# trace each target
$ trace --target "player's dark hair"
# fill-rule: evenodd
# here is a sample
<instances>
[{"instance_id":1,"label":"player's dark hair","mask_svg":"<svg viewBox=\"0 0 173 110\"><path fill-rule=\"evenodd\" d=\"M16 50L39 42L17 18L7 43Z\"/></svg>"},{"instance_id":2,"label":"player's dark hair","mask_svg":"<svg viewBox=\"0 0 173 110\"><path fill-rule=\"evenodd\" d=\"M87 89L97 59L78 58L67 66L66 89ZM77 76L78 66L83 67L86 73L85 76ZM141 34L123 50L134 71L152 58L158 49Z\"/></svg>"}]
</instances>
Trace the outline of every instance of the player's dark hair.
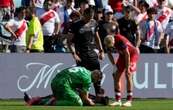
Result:
<instances>
[{"instance_id":1,"label":"player's dark hair","mask_svg":"<svg viewBox=\"0 0 173 110\"><path fill-rule=\"evenodd\" d=\"M16 16L24 10L26 10L26 7L22 6L23 7L16 8L14 15L15 16Z\"/></svg>"},{"instance_id":2,"label":"player's dark hair","mask_svg":"<svg viewBox=\"0 0 173 110\"><path fill-rule=\"evenodd\" d=\"M97 69L95 70L94 71L93 69L92 74L96 74L99 75L100 81L102 79L103 75L102 71L101 71Z\"/></svg>"},{"instance_id":3,"label":"player's dark hair","mask_svg":"<svg viewBox=\"0 0 173 110\"><path fill-rule=\"evenodd\" d=\"M88 15L89 16L94 17L94 9L92 8L88 8L84 10L84 15Z\"/></svg>"},{"instance_id":4,"label":"player's dark hair","mask_svg":"<svg viewBox=\"0 0 173 110\"><path fill-rule=\"evenodd\" d=\"M140 2L139 0L139 5L140 5L144 6L147 10L149 7L149 5L146 1L142 0Z\"/></svg>"},{"instance_id":5,"label":"player's dark hair","mask_svg":"<svg viewBox=\"0 0 173 110\"><path fill-rule=\"evenodd\" d=\"M124 9L125 12L131 12L132 10L133 9L129 6L125 6Z\"/></svg>"}]
</instances>

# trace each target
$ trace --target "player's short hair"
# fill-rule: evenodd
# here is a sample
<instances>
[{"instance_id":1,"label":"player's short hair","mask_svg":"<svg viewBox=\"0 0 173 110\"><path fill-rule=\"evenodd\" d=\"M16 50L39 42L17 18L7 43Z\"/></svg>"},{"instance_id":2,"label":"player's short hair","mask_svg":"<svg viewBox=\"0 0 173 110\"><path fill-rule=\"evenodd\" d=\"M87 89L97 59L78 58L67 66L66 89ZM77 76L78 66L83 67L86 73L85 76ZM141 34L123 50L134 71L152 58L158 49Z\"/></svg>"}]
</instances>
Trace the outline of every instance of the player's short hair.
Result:
<instances>
[{"instance_id":1,"label":"player's short hair","mask_svg":"<svg viewBox=\"0 0 173 110\"><path fill-rule=\"evenodd\" d=\"M92 8L88 8L84 10L84 15L85 15L89 16L94 17L94 10Z\"/></svg>"},{"instance_id":2,"label":"player's short hair","mask_svg":"<svg viewBox=\"0 0 173 110\"><path fill-rule=\"evenodd\" d=\"M28 8L27 6L27 10L31 13L34 13L35 15L36 11L35 7L31 6L29 6Z\"/></svg>"},{"instance_id":3,"label":"player's short hair","mask_svg":"<svg viewBox=\"0 0 173 110\"><path fill-rule=\"evenodd\" d=\"M70 18L76 17L80 17L81 15L78 11L74 11L70 14Z\"/></svg>"},{"instance_id":4,"label":"player's short hair","mask_svg":"<svg viewBox=\"0 0 173 110\"><path fill-rule=\"evenodd\" d=\"M109 45L110 45L113 40L114 42L114 36L112 35L107 35L104 39L104 44L109 47Z\"/></svg>"},{"instance_id":5,"label":"player's short hair","mask_svg":"<svg viewBox=\"0 0 173 110\"><path fill-rule=\"evenodd\" d=\"M26 10L26 7L22 6L18 8L16 8L15 12L15 16L16 16L24 10Z\"/></svg>"},{"instance_id":6,"label":"player's short hair","mask_svg":"<svg viewBox=\"0 0 173 110\"><path fill-rule=\"evenodd\" d=\"M140 3L139 4L143 6L147 9L149 8L149 5L146 1L142 0L138 2Z\"/></svg>"},{"instance_id":7,"label":"player's short hair","mask_svg":"<svg viewBox=\"0 0 173 110\"><path fill-rule=\"evenodd\" d=\"M92 73L93 74L97 74L99 76L100 80L102 79L103 75L103 74L100 70L96 69L97 70L93 70Z\"/></svg>"},{"instance_id":8,"label":"player's short hair","mask_svg":"<svg viewBox=\"0 0 173 110\"><path fill-rule=\"evenodd\" d=\"M132 12L132 8L129 6L125 6L124 9L125 12Z\"/></svg>"}]
</instances>

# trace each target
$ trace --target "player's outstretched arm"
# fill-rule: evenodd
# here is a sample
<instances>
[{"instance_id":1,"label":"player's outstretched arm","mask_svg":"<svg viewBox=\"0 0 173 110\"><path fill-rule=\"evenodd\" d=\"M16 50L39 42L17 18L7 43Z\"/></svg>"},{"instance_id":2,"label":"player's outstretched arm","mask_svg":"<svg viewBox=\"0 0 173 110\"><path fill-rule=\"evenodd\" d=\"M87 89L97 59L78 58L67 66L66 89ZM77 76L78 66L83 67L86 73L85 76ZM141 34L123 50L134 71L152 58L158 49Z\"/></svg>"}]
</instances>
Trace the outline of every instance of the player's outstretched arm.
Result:
<instances>
[{"instance_id":1,"label":"player's outstretched arm","mask_svg":"<svg viewBox=\"0 0 173 110\"><path fill-rule=\"evenodd\" d=\"M81 92L80 95L83 102L84 103L87 105L92 106L94 106L96 104L92 101L93 100L89 98L88 92Z\"/></svg>"}]
</instances>

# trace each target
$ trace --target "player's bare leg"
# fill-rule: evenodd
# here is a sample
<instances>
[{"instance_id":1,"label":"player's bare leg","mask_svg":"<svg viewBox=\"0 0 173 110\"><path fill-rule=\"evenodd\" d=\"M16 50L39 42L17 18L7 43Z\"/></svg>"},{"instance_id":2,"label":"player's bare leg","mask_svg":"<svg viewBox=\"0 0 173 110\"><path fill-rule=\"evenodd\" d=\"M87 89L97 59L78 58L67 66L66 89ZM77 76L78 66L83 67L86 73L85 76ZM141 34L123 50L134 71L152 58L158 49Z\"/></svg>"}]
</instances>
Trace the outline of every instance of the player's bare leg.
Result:
<instances>
[{"instance_id":1,"label":"player's bare leg","mask_svg":"<svg viewBox=\"0 0 173 110\"><path fill-rule=\"evenodd\" d=\"M122 105L126 107L131 107L132 105L132 97L133 99L132 95L133 97L133 91L132 93L133 89L133 85L132 74L126 74L127 88L127 102L126 102Z\"/></svg>"},{"instance_id":2,"label":"player's bare leg","mask_svg":"<svg viewBox=\"0 0 173 110\"><path fill-rule=\"evenodd\" d=\"M24 96L24 100L28 106L37 105L54 105L55 99L53 96L54 95L50 95L43 97L38 97L40 96L34 97L29 96L25 91Z\"/></svg>"},{"instance_id":3,"label":"player's bare leg","mask_svg":"<svg viewBox=\"0 0 173 110\"><path fill-rule=\"evenodd\" d=\"M114 85L115 95L115 99L116 101L109 105L112 106L121 106L122 105L121 100L121 90L120 92L121 88L120 79L122 74L120 72L116 71L116 73L113 73Z\"/></svg>"}]
</instances>

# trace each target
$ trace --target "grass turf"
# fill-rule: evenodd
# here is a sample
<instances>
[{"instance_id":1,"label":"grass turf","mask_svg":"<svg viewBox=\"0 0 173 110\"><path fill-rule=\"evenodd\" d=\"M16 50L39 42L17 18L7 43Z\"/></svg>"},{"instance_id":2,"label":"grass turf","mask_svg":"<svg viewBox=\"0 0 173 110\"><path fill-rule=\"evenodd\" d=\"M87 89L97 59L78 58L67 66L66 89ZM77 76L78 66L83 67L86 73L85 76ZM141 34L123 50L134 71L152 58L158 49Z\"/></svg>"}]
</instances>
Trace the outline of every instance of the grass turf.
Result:
<instances>
[{"instance_id":1,"label":"grass turf","mask_svg":"<svg viewBox=\"0 0 173 110\"><path fill-rule=\"evenodd\" d=\"M133 106L129 108L122 107L118 107L102 106L97 106L91 107L87 106L83 107L76 107L68 106L70 107L64 106L26 106L25 103L21 100L0 100L0 110L173 110L173 100L169 99L137 99L133 101Z\"/></svg>"}]
</instances>

